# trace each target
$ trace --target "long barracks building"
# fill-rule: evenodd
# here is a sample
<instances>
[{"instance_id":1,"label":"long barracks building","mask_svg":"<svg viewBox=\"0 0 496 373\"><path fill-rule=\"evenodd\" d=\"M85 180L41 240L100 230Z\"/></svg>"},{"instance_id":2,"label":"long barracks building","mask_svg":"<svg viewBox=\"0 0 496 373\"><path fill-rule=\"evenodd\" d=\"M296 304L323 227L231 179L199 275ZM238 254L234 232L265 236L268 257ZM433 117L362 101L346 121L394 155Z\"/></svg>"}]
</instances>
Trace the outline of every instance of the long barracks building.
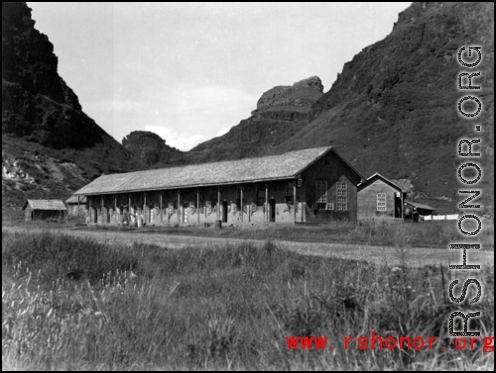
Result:
<instances>
[{"instance_id":1,"label":"long barracks building","mask_svg":"<svg viewBox=\"0 0 496 373\"><path fill-rule=\"evenodd\" d=\"M87 196L86 203L90 224L118 224L123 222L123 217L130 218L133 225L135 219L149 225L201 225L221 220L226 225L272 223L314 223L338 220L357 221L357 185L365 180L352 166L331 147L321 147L288 152L278 155L134 172L101 176L75 193L78 199Z\"/></svg>"}]
</instances>

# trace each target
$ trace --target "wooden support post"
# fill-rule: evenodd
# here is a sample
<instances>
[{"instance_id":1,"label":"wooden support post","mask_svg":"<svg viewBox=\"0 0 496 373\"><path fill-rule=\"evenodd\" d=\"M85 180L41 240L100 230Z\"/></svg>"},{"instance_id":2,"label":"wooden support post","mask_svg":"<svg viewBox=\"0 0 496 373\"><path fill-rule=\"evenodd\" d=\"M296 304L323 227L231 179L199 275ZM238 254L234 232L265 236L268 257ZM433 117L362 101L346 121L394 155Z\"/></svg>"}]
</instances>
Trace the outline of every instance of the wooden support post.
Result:
<instances>
[{"instance_id":1,"label":"wooden support post","mask_svg":"<svg viewBox=\"0 0 496 373\"><path fill-rule=\"evenodd\" d=\"M117 214L117 196L115 193L114 198L114 221L117 226L118 221Z\"/></svg>"},{"instance_id":2,"label":"wooden support post","mask_svg":"<svg viewBox=\"0 0 496 373\"><path fill-rule=\"evenodd\" d=\"M80 196L78 196L78 200L77 211L77 219L79 222L80 212Z\"/></svg>"},{"instance_id":3,"label":"wooden support post","mask_svg":"<svg viewBox=\"0 0 496 373\"><path fill-rule=\"evenodd\" d=\"M404 219L404 195L401 191L400 193L401 197L401 218Z\"/></svg>"},{"instance_id":4,"label":"wooden support post","mask_svg":"<svg viewBox=\"0 0 496 373\"><path fill-rule=\"evenodd\" d=\"M217 209L216 213L217 217L217 220L220 220L220 187L218 187L218 192Z\"/></svg>"},{"instance_id":5,"label":"wooden support post","mask_svg":"<svg viewBox=\"0 0 496 373\"><path fill-rule=\"evenodd\" d=\"M200 223L200 192L198 188L197 193L197 202L196 207L197 217L197 221L199 225Z\"/></svg>"},{"instance_id":6,"label":"wooden support post","mask_svg":"<svg viewBox=\"0 0 496 373\"><path fill-rule=\"evenodd\" d=\"M244 187L242 184L240 187L240 208L241 218L241 222L243 222L244 218L244 210L243 195L243 191Z\"/></svg>"},{"instance_id":7,"label":"wooden support post","mask_svg":"<svg viewBox=\"0 0 496 373\"><path fill-rule=\"evenodd\" d=\"M161 190L160 195L160 219L162 225L163 222L163 194Z\"/></svg>"},{"instance_id":8,"label":"wooden support post","mask_svg":"<svg viewBox=\"0 0 496 373\"><path fill-rule=\"evenodd\" d=\"M87 196L88 205L89 209L88 207L88 212L90 217L89 222L92 223L92 221L94 218L94 214L92 210L92 207L91 200L90 196Z\"/></svg>"},{"instance_id":9,"label":"wooden support post","mask_svg":"<svg viewBox=\"0 0 496 373\"><path fill-rule=\"evenodd\" d=\"M177 214L178 218L177 216L178 223L181 223L180 210L180 192L178 189L178 195L177 193L178 198L177 207Z\"/></svg>"},{"instance_id":10,"label":"wooden support post","mask_svg":"<svg viewBox=\"0 0 496 373\"><path fill-rule=\"evenodd\" d=\"M101 215L100 213L101 217L102 225L104 224L103 212L104 204L104 198L102 194L101 199Z\"/></svg>"},{"instance_id":11,"label":"wooden support post","mask_svg":"<svg viewBox=\"0 0 496 373\"><path fill-rule=\"evenodd\" d=\"M293 191L293 208L294 224L296 225L297 220L296 209L296 203L297 191L297 181L295 178L294 182Z\"/></svg>"},{"instance_id":12,"label":"wooden support post","mask_svg":"<svg viewBox=\"0 0 496 373\"><path fill-rule=\"evenodd\" d=\"M268 196L268 184L266 181L265 200L265 222L268 222L269 220L269 213Z\"/></svg>"},{"instance_id":13,"label":"wooden support post","mask_svg":"<svg viewBox=\"0 0 496 373\"><path fill-rule=\"evenodd\" d=\"M146 192L144 192L143 210L142 214L143 216L143 223L145 224L147 223L146 206Z\"/></svg>"}]
</instances>

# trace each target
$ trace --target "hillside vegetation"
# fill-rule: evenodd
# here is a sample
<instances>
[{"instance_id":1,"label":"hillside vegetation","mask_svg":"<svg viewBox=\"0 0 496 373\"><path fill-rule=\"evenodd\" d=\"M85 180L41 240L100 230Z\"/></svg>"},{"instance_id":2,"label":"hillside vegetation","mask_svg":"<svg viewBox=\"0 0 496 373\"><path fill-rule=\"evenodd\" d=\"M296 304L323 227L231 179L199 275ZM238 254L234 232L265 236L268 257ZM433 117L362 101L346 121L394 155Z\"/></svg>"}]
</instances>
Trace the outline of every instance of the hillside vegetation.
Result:
<instances>
[{"instance_id":1,"label":"hillside vegetation","mask_svg":"<svg viewBox=\"0 0 496 373\"><path fill-rule=\"evenodd\" d=\"M2 2L2 209L18 208L26 198L65 198L102 173L112 173L132 170L145 167L83 112L76 95L66 84L57 72L58 58L53 52L53 46L45 35L36 30L34 21L31 17L31 9L23 2Z\"/></svg>"}]
</instances>

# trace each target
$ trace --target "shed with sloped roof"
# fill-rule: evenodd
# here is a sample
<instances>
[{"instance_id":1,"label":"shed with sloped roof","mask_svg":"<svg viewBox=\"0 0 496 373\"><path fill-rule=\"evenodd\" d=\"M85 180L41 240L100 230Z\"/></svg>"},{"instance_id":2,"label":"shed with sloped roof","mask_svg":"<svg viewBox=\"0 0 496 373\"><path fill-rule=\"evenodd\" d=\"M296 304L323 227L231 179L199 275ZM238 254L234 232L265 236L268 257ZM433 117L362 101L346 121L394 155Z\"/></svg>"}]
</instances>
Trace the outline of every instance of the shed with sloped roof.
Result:
<instances>
[{"instance_id":1,"label":"shed with sloped roof","mask_svg":"<svg viewBox=\"0 0 496 373\"><path fill-rule=\"evenodd\" d=\"M25 212L25 221L42 220L49 219L47 218L63 219L67 209L62 200L40 200L28 199L22 208Z\"/></svg>"}]
</instances>

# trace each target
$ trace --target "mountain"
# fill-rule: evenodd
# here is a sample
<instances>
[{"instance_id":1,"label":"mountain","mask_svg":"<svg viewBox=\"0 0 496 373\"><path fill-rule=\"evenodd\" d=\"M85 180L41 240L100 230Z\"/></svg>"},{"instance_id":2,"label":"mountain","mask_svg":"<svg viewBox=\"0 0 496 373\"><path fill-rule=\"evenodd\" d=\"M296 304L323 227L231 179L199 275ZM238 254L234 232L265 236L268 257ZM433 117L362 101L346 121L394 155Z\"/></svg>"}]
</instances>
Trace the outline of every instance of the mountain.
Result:
<instances>
[{"instance_id":1,"label":"mountain","mask_svg":"<svg viewBox=\"0 0 496 373\"><path fill-rule=\"evenodd\" d=\"M184 156L183 152L173 147L168 146L165 140L155 133L146 131L134 131L122 139L122 146L148 167L155 166L158 164L176 164L181 162Z\"/></svg>"},{"instance_id":2,"label":"mountain","mask_svg":"<svg viewBox=\"0 0 496 373\"><path fill-rule=\"evenodd\" d=\"M192 161L211 161L247 157L273 150L300 131L309 123L308 116L312 106L323 94L323 86L321 80L317 77L311 77L295 83L291 86L277 86L265 92L257 102L257 108L248 119L243 120L226 134L222 136L203 143L194 148L189 152L189 156Z\"/></svg>"},{"instance_id":3,"label":"mountain","mask_svg":"<svg viewBox=\"0 0 496 373\"><path fill-rule=\"evenodd\" d=\"M281 144L303 128L309 123L307 118L312 106L323 94L323 86L321 80L315 76L297 82L290 86L277 86L262 94L257 103L257 108L248 119L243 120L226 134L203 143L187 152L180 151L165 144L165 140L152 132L140 131L133 131L123 139L123 146L149 167L155 168L175 166L185 164L202 163L227 159L233 159L253 156L276 149Z\"/></svg>"},{"instance_id":4,"label":"mountain","mask_svg":"<svg viewBox=\"0 0 496 373\"><path fill-rule=\"evenodd\" d=\"M46 36L34 28L35 21L31 17L31 10L24 2L2 2L2 209L17 208L28 198L65 198L103 172L108 173L130 171L144 166L83 112L77 97L58 74L57 69L58 60L53 51L53 46Z\"/></svg>"},{"instance_id":5,"label":"mountain","mask_svg":"<svg viewBox=\"0 0 496 373\"><path fill-rule=\"evenodd\" d=\"M2 3L2 161L3 165L2 194L3 208L19 206L26 197L64 197L102 173L120 172L151 167L160 167L280 153L285 151L331 144L366 176L379 172L405 186L411 191L409 198L432 205L442 212L455 212L460 198L457 191L465 187L459 183L456 173L462 160L456 156L460 138L481 138L483 178L477 186L484 188L483 205L494 206L494 3L414 3L400 15L389 36L365 48L346 64L329 90L325 92L319 77L312 77L287 86L277 86L263 93L250 117L243 120L226 134L203 143L188 152L182 152L169 146L157 135L139 131L133 132L123 140L125 147L121 146L83 112L76 96L57 73L57 58L47 37L35 29L30 10L25 3ZM457 114L457 102L469 92L479 97L483 104L482 113L474 120L468 120ZM481 63L474 69L463 68L458 61L458 50L463 46L480 46L483 56ZM463 71L480 72L480 76L473 79L473 84L483 86L480 91L460 91L457 87L458 74ZM483 129L478 133L472 131L476 123Z\"/></svg>"},{"instance_id":6,"label":"mountain","mask_svg":"<svg viewBox=\"0 0 496 373\"><path fill-rule=\"evenodd\" d=\"M460 198L457 191L464 187L457 180L456 171L461 162L456 155L459 138L481 138L483 177L481 184L486 192L484 198L493 206L494 191L494 3L414 3L400 15L391 33L385 39L365 48L346 64L331 88L324 94L320 94L321 85L315 83L301 91L301 96L315 101L301 110L284 100L293 98L292 93L277 99L277 94L285 90L279 87L268 90L260 100L258 108L251 117L232 128L228 134L198 145L191 153L203 151L206 157L214 159L227 159L261 154L278 153L291 150L332 144L366 176L379 172L407 186L412 192L410 197L431 204L442 212L454 212ZM460 72L469 70L459 64L457 54L461 46L482 46L483 61L470 72L480 71L482 75L472 81L483 88L479 91L458 91L457 78ZM476 122L482 126L482 133L473 132L475 122L462 118L457 112L457 102L467 92L477 95L483 103L483 110Z\"/></svg>"}]
</instances>

